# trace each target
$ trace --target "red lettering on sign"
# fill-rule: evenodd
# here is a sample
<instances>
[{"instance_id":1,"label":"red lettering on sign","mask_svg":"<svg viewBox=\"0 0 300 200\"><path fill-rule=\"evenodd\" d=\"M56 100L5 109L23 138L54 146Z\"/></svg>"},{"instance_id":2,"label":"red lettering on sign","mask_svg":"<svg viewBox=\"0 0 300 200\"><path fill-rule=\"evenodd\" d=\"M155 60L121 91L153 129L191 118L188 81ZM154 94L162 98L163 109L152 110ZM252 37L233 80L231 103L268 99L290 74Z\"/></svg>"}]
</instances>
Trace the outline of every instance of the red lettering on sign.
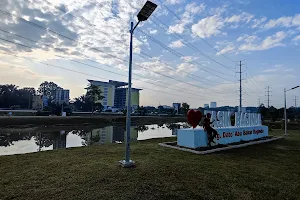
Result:
<instances>
[{"instance_id":1,"label":"red lettering on sign","mask_svg":"<svg viewBox=\"0 0 300 200\"><path fill-rule=\"evenodd\" d=\"M243 135L248 135L252 134L252 131L244 130L243 133Z\"/></svg>"},{"instance_id":2,"label":"red lettering on sign","mask_svg":"<svg viewBox=\"0 0 300 200\"><path fill-rule=\"evenodd\" d=\"M253 130L253 133L258 135L259 134L264 133L264 130L262 129L258 130Z\"/></svg>"},{"instance_id":3,"label":"red lettering on sign","mask_svg":"<svg viewBox=\"0 0 300 200\"><path fill-rule=\"evenodd\" d=\"M243 134L241 132L237 131L235 132L235 136L241 136Z\"/></svg>"},{"instance_id":4,"label":"red lettering on sign","mask_svg":"<svg viewBox=\"0 0 300 200\"><path fill-rule=\"evenodd\" d=\"M223 138L230 137L232 137L232 133L228 132L223 132Z\"/></svg>"}]
</instances>

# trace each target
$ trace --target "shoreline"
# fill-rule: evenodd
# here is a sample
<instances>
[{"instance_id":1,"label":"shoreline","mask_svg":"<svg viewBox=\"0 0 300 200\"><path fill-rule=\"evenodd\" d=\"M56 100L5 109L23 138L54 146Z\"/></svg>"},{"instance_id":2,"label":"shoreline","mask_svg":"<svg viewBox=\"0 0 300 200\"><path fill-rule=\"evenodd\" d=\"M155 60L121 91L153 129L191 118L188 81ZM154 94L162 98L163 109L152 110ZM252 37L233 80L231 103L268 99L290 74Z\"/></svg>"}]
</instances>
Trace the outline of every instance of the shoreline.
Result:
<instances>
[{"instance_id":1,"label":"shoreline","mask_svg":"<svg viewBox=\"0 0 300 200\"><path fill-rule=\"evenodd\" d=\"M116 124L120 124L121 125L126 123L126 116L68 116L64 117L60 116L0 116L0 128L8 128L16 126L18 127L22 126L26 128L30 128L36 126L57 126L64 125L62 126L71 125L84 126L95 125ZM131 125L145 125L161 123L167 123L186 122L186 117L177 117L155 116L132 116L131 121Z\"/></svg>"}]
</instances>

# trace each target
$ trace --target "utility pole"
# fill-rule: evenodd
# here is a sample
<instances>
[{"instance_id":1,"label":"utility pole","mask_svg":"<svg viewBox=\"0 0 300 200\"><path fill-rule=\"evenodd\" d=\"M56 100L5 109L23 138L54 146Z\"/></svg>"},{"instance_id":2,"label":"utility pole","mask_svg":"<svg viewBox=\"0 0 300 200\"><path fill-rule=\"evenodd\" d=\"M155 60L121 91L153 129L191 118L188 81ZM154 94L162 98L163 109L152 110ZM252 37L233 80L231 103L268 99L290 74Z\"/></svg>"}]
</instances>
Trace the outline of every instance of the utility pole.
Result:
<instances>
[{"instance_id":1,"label":"utility pole","mask_svg":"<svg viewBox=\"0 0 300 200\"><path fill-rule=\"evenodd\" d=\"M261 103L260 98L258 98L258 107L260 107Z\"/></svg>"},{"instance_id":2,"label":"utility pole","mask_svg":"<svg viewBox=\"0 0 300 200\"><path fill-rule=\"evenodd\" d=\"M297 108L297 104L298 96L295 96L295 100L294 98L295 104L295 108Z\"/></svg>"},{"instance_id":3,"label":"utility pole","mask_svg":"<svg viewBox=\"0 0 300 200\"><path fill-rule=\"evenodd\" d=\"M31 94L32 93L28 92L29 96L28 94L28 109L30 109L30 98Z\"/></svg>"},{"instance_id":4,"label":"utility pole","mask_svg":"<svg viewBox=\"0 0 300 200\"><path fill-rule=\"evenodd\" d=\"M240 61L240 72L239 70L240 77L239 81L240 83L240 87L239 91L240 93L240 97L239 102L240 100L239 109L240 109L239 112L242 112L242 61Z\"/></svg>"},{"instance_id":5,"label":"utility pole","mask_svg":"<svg viewBox=\"0 0 300 200\"><path fill-rule=\"evenodd\" d=\"M266 91L267 89L266 93L267 93L266 97L267 95L267 103L269 109L270 107L270 94L271 90L270 92L270 86L267 86Z\"/></svg>"}]
</instances>

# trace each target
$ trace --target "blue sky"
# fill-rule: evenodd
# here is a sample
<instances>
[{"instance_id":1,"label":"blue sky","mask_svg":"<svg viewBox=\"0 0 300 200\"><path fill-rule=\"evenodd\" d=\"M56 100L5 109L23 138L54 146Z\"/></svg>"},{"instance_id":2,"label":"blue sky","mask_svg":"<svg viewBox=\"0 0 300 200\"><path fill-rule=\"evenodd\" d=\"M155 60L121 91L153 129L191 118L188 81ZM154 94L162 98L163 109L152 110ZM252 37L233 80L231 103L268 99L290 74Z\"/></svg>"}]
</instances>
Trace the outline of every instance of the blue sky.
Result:
<instances>
[{"instance_id":1,"label":"blue sky","mask_svg":"<svg viewBox=\"0 0 300 200\"><path fill-rule=\"evenodd\" d=\"M239 61L242 61L243 95L243 106L257 106L259 101L266 104L266 87L271 86L271 106L283 107L283 89L299 85L300 37L300 2L295 0L286 1L282 0L251 1L240 0L222 1L154 0L158 7L148 21L141 23L134 33L133 86L141 89L141 105L153 105L164 104L169 105L174 102L188 102L193 107L198 107L211 101L217 101L219 105L238 105L239 90L238 79ZM1 1L0 44L0 84L15 84L21 87L32 86L36 87L44 80L53 81L66 89L70 89L72 98L83 94L88 79L106 81L110 79L127 82L129 37L128 31L131 19L136 22L136 14L146 1L104 0L89 0L85 1L73 0L5 0ZM294 99L300 91L295 90L288 93L288 106L295 105ZM36 24L48 29L38 28ZM2 39L18 43L13 44Z\"/></svg>"}]
</instances>

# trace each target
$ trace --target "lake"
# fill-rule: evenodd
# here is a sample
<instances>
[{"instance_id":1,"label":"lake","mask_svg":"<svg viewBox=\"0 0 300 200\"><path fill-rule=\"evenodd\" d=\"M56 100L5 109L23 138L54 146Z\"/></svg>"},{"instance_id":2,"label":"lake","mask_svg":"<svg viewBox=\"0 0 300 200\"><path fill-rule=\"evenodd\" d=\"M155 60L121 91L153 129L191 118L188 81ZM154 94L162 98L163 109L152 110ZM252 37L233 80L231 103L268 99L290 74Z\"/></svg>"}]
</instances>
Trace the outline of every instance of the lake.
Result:
<instances>
[{"instance_id":1,"label":"lake","mask_svg":"<svg viewBox=\"0 0 300 200\"><path fill-rule=\"evenodd\" d=\"M116 143L120 144L124 143L125 133L126 126L117 126L108 125L108 126L99 128L95 127L92 128L86 127L78 129L70 127L61 127L63 128L53 127L24 130L17 130L13 129L9 130L0 130L0 156L7 155L30 153L41 151L61 149L73 147L88 146L96 144L104 145L110 143ZM190 127L185 123L174 123L170 124L158 124L134 126L131 127L131 141L144 140L156 138L171 137L176 137L177 129Z\"/></svg>"}]
</instances>

